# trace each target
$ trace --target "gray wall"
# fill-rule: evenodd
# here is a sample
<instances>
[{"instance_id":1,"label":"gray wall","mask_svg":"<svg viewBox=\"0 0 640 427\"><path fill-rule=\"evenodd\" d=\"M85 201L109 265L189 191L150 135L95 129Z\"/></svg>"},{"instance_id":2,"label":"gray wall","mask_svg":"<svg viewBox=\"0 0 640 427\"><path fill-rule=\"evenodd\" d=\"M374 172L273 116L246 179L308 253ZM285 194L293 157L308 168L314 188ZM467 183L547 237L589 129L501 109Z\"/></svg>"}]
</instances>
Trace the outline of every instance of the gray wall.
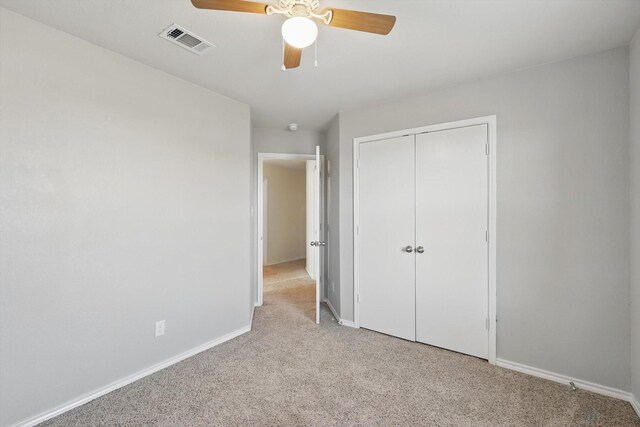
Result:
<instances>
[{"instance_id":1,"label":"gray wall","mask_svg":"<svg viewBox=\"0 0 640 427\"><path fill-rule=\"evenodd\" d=\"M635 397L636 401L640 400L640 29L630 44L630 81L631 153L630 157L631 165L631 234L631 318L631 349L632 391Z\"/></svg>"},{"instance_id":2,"label":"gray wall","mask_svg":"<svg viewBox=\"0 0 640 427\"><path fill-rule=\"evenodd\" d=\"M0 8L0 286L0 425L8 425L51 409L160 362L249 325L249 229L250 119L248 106L216 94ZM166 335L154 339L155 320L166 319Z\"/></svg>"},{"instance_id":3,"label":"gray wall","mask_svg":"<svg viewBox=\"0 0 640 427\"><path fill-rule=\"evenodd\" d=\"M268 191L265 200L267 212L267 220L264 224L267 234L264 264L271 265L306 258L307 247L311 247L306 244L307 238L307 217L306 213L307 195L306 162L300 162L305 169L297 169L290 167L285 167L266 161L263 168L263 177L268 180Z\"/></svg>"},{"instance_id":4,"label":"gray wall","mask_svg":"<svg viewBox=\"0 0 640 427\"><path fill-rule=\"evenodd\" d=\"M255 200L255 181L257 172L253 160L255 147L253 122L251 122L250 141L250 190L249 194L250 214L250 297L249 304L252 315L257 299L257 272L255 267L257 262L256 258L257 256L256 236L257 225L254 198Z\"/></svg>"},{"instance_id":5,"label":"gray wall","mask_svg":"<svg viewBox=\"0 0 640 427\"><path fill-rule=\"evenodd\" d=\"M251 276L252 290L254 299L257 303L257 279L256 275L257 257L257 245L255 241L255 235L257 228L257 175L258 153L310 154L311 155L315 154L315 148L318 144L322 147L321 152L324 151L325 138L322 132L300 130L295 132L291 132L286 130L263 128L253 128L252 133L251 175L251 194L252 204L251 211L253 215L251 223L251 244L252 250L251 259L252 271Z\"/></svg>"},{"instance_id":6,"label":"gray wall","mask_svg":"<svg viewBox=\"0 0 640 427\"><path fill-rule=\"evenodd\" d=\"M262 128L253 128L254 138L254 153L257 161L257 153L277 153L300 154L315 154L315 147L318 145L323 146L324 142L324 136L321 132L300 130L295 132L291 132L286 130Z\"/></svg>"},{"instance_id":7,"label":"gray wall","mask_svg":"<svg viewBox=\"0 0 640 427\"><path fill-rule=\"evenodd\" d=\"M629 177L629 72L628 49L624 47L600 53L459 85L410 99L400 100L340 114L340 251L341 317L353 319L353 273L352 138L425 125L496 114L498 118L497 194L497 245L498 357L504 359L624 390L630 390L629 369Z\"/></svg>"},{"instance_id":8,"label":"gray wall","mask_svg":"<svg viewBox=\"0 0 640 427\"><path fill-rule=\"evenodd\" d=\"M326 248L327 252L325 267L325 293L326 297L337 312L340 313L340 304L341 300L340 293L340 250L339 193L338 188L340 181L340 120L339 115L336 115L331 122L326 134L326 151L328 170L326 177L326 195L327 234L326 238L327 244Z\"/></svg>"}]
</instances>

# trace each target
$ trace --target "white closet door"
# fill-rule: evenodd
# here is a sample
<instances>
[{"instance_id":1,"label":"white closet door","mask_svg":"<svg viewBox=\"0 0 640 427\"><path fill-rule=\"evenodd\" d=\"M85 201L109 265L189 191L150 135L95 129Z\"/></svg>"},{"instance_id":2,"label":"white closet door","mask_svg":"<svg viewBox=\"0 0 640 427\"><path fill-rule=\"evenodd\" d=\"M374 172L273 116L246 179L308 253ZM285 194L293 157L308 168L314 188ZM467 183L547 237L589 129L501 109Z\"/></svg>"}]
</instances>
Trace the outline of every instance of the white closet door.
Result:
<instances>
[{"instance_id":1,"label":"white closet door","mask_svg":"<svg viewBox=\"0 0 640 427\"><path fill-rule=\"evenodd\" d=\"M415 146L415 136L397 138L360 144L359 149L359 299L359 319L361 327L410 340L415 341L415 253L407 251L407 247L413 249L415 234L414 158Z\"/></svg>"},{"instance_id":2,"label":"white closet door","mask_svg":"<svg viewBox=\"0 0 640 427\"><path fill-rule=\"evenodd\" d=\"M483 358L488 358L488 246L485 235L488 225L488 156L484 153L487 142L487 125L474 126L417 135L416 144L416 246L424 248L424 253L416 253L416 341Z\"/></svg>"}]
</instances>

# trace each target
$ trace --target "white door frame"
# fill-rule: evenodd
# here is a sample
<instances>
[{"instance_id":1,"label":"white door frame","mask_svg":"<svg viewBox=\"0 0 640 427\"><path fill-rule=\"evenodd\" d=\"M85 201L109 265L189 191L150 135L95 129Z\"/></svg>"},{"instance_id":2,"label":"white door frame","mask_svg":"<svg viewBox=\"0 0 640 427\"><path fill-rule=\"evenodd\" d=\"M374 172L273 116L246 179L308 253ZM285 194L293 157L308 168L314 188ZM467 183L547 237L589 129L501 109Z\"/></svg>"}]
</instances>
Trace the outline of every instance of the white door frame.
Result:
<instances>
[{"instance_id":1,"label":"white door frame","mask_svg":"<svg viewBox=\"0 0 640 427\"><path fill-rule=\"evenodd\" d=\"M488 254L488 281L489 293L488 297L489 329L489 341L488 345L489 353L488 362L496 365L496 328L497 324L496 311L496 222L497 201L496 163L497 141L497 116L488 116L432 125L355 138L353 140L353 177L354 187L353 196L354 218L353 236L354 258L354 317L355 327L359 328L359 246L358 242L359 222L359 171L358 162L359 144L369 142L393 138L408 135L439 131L477 125L486 124L488 129L489 184L489 195Z\"/></svg>"},{"instance_id":2,"label":"white door frame","mask_svg":"<svg viewBox=\"0 0 640 427\"><path fill-rule=\"evenodd\" d=\"M315 161L315 155L280 153L258 153L257 192L257 225L255 239L257 243L257 260L256 264L257 282L257 299L256 306L263 306L263 293L264 289L263 270L264 265L263 252L263 241L262 239L264 227L263 218L263 189L262 184L264 176L264 161L269 159L292 160L311 160ZM321 169L320 191L321 207L321 224L320 237L322 237L324 232L323 215L323 174ZM324 276L322 273L322 252L320 252L320 269L321 291L324 287ZM324 163L324 156L320 155L321 163Z\"/></svg>"},{"instance_id":3,"label":"white door frame","mask_svg":"<svg viewBox=\"0 0 640 427\"><path fill-rule=\"evenodd\" d=\"M268 223L268 179L263 177L262 184L262 199L263 203L262 214L262 219L263 223ZM261 243L262 243L261 247L263 251L262 255L263 265L265 259L268 259L268 229L263 229Z\"/></svg>"}]
</instances>

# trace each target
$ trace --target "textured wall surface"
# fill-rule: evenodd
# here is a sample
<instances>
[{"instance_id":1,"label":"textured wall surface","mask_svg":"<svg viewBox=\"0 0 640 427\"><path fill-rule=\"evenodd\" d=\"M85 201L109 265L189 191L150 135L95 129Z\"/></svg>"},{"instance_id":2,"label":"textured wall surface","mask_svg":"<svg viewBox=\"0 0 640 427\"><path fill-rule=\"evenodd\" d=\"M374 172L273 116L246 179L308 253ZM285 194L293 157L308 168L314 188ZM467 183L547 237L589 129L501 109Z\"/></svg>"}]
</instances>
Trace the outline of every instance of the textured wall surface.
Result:
<instances>
[{"instance_id":1,"label":"textured wall surface","mask_svg":"<svg viewBox=\"0 0 640 427\"><path fill-rule=\"evenodd\" d=\"M249 107L0 8L0 293L0 425L7 425L37 415L181 353L249 325L249 260L250 122ZM154 329L156 320L166 320L166 334L155 340Z\"/></svg>"},{"instance_id":2,"label":"textured wall surface","mask_svg":"<svg viewBox=\"0 0 640 427\"><path fill-rule=\"evenodd\" d=\"M630 146L631 178L630 182L631 226L631 327L631 353L632 389L636 402L640 401L640 29L632 41L630 47L630 132Z\"/></svg>"},{"instance_id":3,"label":"textured wall surface","mask_svg":"<svg viewBox=\"0 0 640 427\"><path fill-rule=\"evenodd\" d=\"M266 202L267 212L267 221L265 225L267 230L267 239L266 244L267 248L265 265L277 264L306 257L306 163L304 169L294 169L287 167L278 166L265 162L263 169L263 175L268 181L268 188Z\"/></svg>"},{"instance_id":4,"label":"textured wall surface","mask_svg":"<svg viewBox=\"0 0 640 427\"><path fill-rule=\"evenodd\" d=\"M325 271L326 271L325 292L326 297L338 313L341 313L340 258L340 212L339 208L340 160L340 118L337 114L332 121L326 135L327 174L326 185L326 206L327 226L326 241L327 241ZM349 296L345 296L345 300L349 300Z\"/></svg>"}]
</instances>

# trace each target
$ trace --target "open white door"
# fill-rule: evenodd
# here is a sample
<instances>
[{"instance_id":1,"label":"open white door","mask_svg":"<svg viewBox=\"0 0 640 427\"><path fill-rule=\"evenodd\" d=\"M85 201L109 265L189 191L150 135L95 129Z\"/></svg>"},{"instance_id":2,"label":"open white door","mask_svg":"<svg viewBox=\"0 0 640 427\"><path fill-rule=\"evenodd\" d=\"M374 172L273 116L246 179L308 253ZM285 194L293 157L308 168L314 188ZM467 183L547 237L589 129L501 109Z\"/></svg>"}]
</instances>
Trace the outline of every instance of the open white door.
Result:
<instances>
[{"instance_id":1,"label":"open white door","mask_svg":"<svg viewBox=\"0 0 640 427\"><path fill-rule=\"evenodd\" d=\"M313 196L314 200L313 207L313 220L314 236L318 239L309 243L313 246L314 256L314 265L316 288L316 323L320 324L321 281L322 274L321 263L321 247L325 247L325 242L322 240L321 225L322 214L321 209L321 179L322 165L320 153L320 147L316 145L316 156L313 177Z\"/></svg>"}]
</instances>

